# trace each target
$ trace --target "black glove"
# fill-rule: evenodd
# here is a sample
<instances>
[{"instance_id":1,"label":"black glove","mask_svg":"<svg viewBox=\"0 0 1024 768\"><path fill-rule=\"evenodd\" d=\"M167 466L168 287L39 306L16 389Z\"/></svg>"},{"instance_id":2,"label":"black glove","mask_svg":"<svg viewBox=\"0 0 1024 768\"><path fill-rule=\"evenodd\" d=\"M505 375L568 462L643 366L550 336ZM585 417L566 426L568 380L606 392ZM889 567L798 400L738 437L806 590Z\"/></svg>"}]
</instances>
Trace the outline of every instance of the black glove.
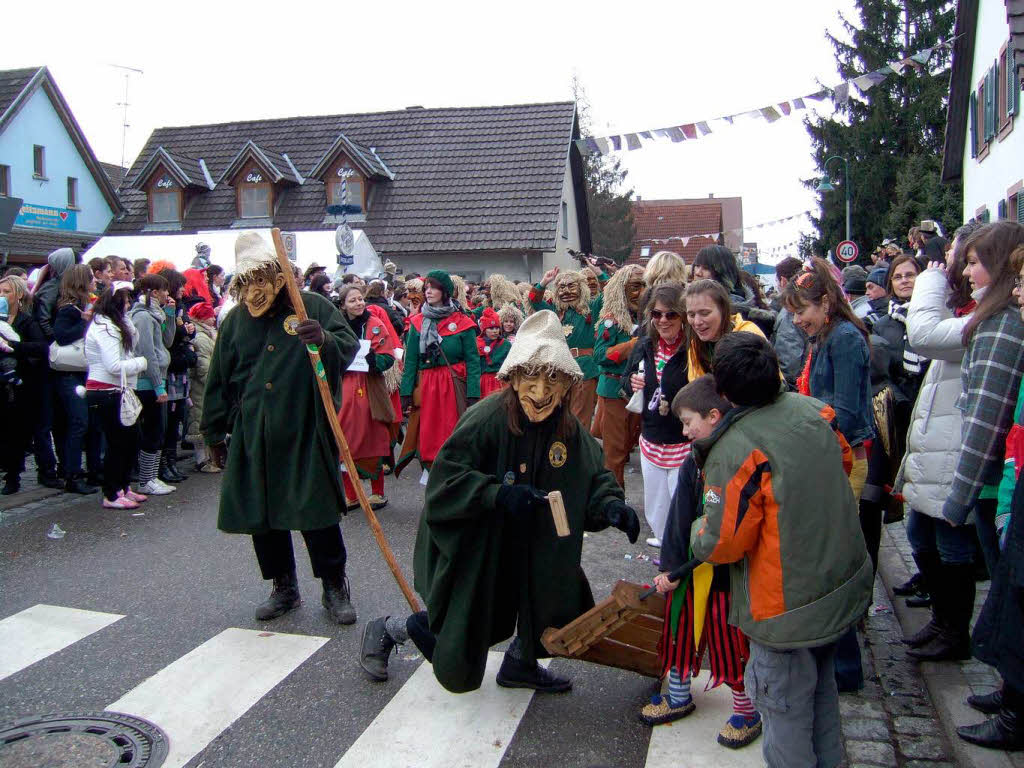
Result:
<instances>
[{"instance_id":1,"label":"black glove","mask_svg":"<svg viewBox=\"0 0 1024 768\"><path fill-rule=\"evenodd\" d=\"M467 408L471 407L479 401L480 397L467 397Z\"/></svg>"},{"instance_id":2,"label":"black glove","mask_svg":"<svg viewBox=\"0 0 1024 768\"><path fill-rule=\"evenodd\" d=\"M410 411L413 405L413 399L411 395L401 395L400 397L401 407L404 414Z\"/></svg>"},{"instance_id":3,"label":"black glove","mask_svg":"<svg viewBox=\"0 0 1024 768\"><path fill-rule=\"evenodd\" d=\"M507 485L503 484L497 493L496 502L498 507L504 509L512 516L520 517L532 514L535 509L548 504L546 495L534 487L526 484L514 485Z\"/></svg>"},{"instance_id":4,"label":"black glove","mask_svg":"<svg viewBox=\"0 0 1024 768\"><path fill-rule=\"evenodd\" d=\"M604 510L605 518L610 525L626 533L629 543L634 544L638 540L640 529L639 519L635 511L621 500L615 499L606 504Z\"/></svg>"},{"instance_id":5,"label":"black glove","mask_svg":"<svg viewBox=\"0 0 1024 768\"><path fill-rule=\"evenodd\" d=\"M324 333L320 324L316 320L308 319L299 323L296 327L297 334L304 344L319 346L323 344L324 340Z\"/></svg>"}]
</instances>

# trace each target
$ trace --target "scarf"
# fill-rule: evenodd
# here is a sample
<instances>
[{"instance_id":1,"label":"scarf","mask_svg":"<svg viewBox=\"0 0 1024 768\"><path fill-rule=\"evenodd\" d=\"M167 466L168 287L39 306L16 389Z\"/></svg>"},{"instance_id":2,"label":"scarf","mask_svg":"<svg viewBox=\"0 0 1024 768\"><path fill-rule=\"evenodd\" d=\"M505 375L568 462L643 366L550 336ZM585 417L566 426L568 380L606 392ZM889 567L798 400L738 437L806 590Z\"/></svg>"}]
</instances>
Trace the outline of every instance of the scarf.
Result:
<instances>
[{"instance_id":1,"label":"scarf","mask_svg":"<svg viewBox=\"0 0 1024 768\"><path fill-rule=\"evenodd\" d=\"M909 374L918 376L922 374L923 367L927 359L913 352L907 340L906 333L907 316L910 302L898 302L894 299L889 303L888 315L904 327L904 345L902 365L905 371Z\"/></svg>"},{"instance_id":2,"label":"scarf","mask_svg":"<svg viewBox=\"0 0 1024 768\"><path fill-rule=\"evenodd\" d=\"M419 343L419 354L426 354L429 349L440 347L440 338L437 328L437 322L449 317L455 310L454 304L450 301L447 305L435 307L424 302L420 311L424 318L421 328Z\"/></svg>"}]
</instances>

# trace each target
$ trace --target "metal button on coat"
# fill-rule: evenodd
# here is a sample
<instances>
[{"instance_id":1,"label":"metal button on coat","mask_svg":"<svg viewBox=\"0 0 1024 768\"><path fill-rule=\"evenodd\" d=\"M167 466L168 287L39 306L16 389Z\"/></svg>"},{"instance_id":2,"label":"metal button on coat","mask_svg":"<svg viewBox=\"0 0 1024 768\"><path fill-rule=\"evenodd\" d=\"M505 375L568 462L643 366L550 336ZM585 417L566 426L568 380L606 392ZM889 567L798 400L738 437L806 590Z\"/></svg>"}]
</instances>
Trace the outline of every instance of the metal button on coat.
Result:
<instances>
[{"instance_id":1,"label":"metal button on coat","mask_svg":"<svg viewBox=\"0 0 1024 768\"><path fill-rule=\"evenodd\" d=\"M273 386L271 382L267 382L265 386L266 390L268 390L268 391L273 389Z\"/></svg>"},{"instance_id":2,"label":"metal button on coat","mask_svg":"<svg viewBox=\"0 0 1024 768\"><path fill-rule=\"evenodd\" d=\"M272 352L276 349L275 348L273 344L269 344L267 348L268 351Z\"/></svg>"}]
</instances>

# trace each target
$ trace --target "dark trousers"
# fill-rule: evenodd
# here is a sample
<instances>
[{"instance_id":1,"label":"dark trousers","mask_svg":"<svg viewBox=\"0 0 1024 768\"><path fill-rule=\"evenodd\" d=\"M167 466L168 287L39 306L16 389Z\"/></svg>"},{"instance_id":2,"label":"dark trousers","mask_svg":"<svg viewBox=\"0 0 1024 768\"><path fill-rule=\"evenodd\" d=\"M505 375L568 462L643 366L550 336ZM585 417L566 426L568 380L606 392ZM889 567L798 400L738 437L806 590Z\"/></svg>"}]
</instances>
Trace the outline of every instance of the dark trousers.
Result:
<instances>
[{"instance_id":1,"label":"dark trousers","mask_svg":"<svg viewBox=\"0 0 1024 768\"><path fill-rule=\"evenodd\" d=\"M181 435L181 428L187 418L187 400L184 398L167 402L167 419L163 447L164 452L176 456L177 445Z\"/></svg>"},{"instance_id":2,"label":"dark trousers","mask_svg":"<svg viewBox=\"0 0 1024 768\"><path fill-rule=\"evenodd\" d=\"M99 472L101 459L101 432L94 412L91 412L85 398L78 395L75 388L85 385L86 373L60 372L55 375L57 395L65 413L66 423L65 437L63 445L63 463L66 477L70 479L81 473L83 445L86 451L86 460L89 474L94 475Z\"/></svg>"},{"instance_id":3,"label":"dark trousers","mask_svg":"<svg viewBox=\"0 0 1024 768\"><path fill-rule=\"evenodd\" d=\"M116 390L88 391L86 399L90 412L94 414L106 440L106 450L103 466L103 495L110 501L116 500L118 493L129 486L129 475L136 455L139 449L139 427L137 423L129 427L124 426L120 420L120 391Z\"/></svg>"},{"instance_id":4,"label":"dark trousers","mask_svg":"<svg viewBox=\"0 0 1024 768\"><path fill-rule=\"evenodd\" d=\"M37 401L35 419L32 423L31 430L33 449L39 476L52 477L56 475L57 460L54 453L51 435L54 425L54 386L53 373L47 366L38 381L39 391L33 394ZM62 429L59 434L64 435Z\"/></svg>"},{"instance_id":5,"label":"dark trousers","mask_svg":"<svg viewBox=\"0 0 1024 768\"><path fill-rule=\"evenodd\" d=\"M980 499L975 506L976 529L983 556L990 575L994 575L1000 558L1000 549L995 524L995 516L997 509L997 499Z\"/></svg>"},{"instance_id":6,"label":"dark trousers","mask_svg":"<svg viewBox=\"0 0 1024 768\"><path fill-rule=\"evenodd\" d=\"M3 424L4 435L0 441L0 467L3 471L7 480L17 482L24 469L24 459L26 451L31 442L37 408L34 404L25 384L14 387L3 385L0 389L0 424Z\"/></svg>"},{"instance_id":7,"label":"dark trousers","mask_svg":"<svg viewBox=\"0 0 1024 768\"><path fill-rule=\"evenodd\" d=\"M162 449L165 435L167 416L166 410L167 403L157 403L157 393L152 390L138 390L137 394L142 404L142 410L138 422L141 428L141 450L148 453L160 453Z\"/></svg>"},{"instance_id":8,"label":"dark trousers","mask_svg":"<svg viewBox=\"0 0 1024 768\"><path fill-rule=\"evenodd\" d=\"M340 577L344 575L347 556L339 524L319 529L300 531L306 544L315 577L334 576ZM295 562L290 531L271 530L265 533L252 535L253 545L263 578L268 580L285 575L295 570Z\"/></svg>"}]
</instances>

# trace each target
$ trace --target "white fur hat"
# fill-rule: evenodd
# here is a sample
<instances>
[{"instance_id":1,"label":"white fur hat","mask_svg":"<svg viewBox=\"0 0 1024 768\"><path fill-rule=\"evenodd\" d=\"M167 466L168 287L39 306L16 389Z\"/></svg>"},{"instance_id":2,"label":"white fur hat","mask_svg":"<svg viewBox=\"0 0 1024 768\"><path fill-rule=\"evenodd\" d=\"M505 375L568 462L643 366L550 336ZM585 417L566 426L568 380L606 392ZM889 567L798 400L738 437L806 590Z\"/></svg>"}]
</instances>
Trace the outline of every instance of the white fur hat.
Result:
<instances>
[{"instance_id":1,"label":"white fur hat","mask_svg":"<svg viewBox=\"0 0 1024 768\"><path fill-rule=\"evenodd\" d=\"M563 327L556 314L548 310L542 310L533 314L523 322L516 335L516 339L498 373L498 379L506 380L518 369L522 368L530 370L547 369L562 371L575 380L583 379L583 372L570 352Z\"/></svg>"},{"instance_id":2,"label":"white fur hat","mask_svg":"<svg viewBox=\"0 0 1024 768\"><path fill-rule=\"evenodd\" d=\"M246 232L238 236L235 245L235 276L243 279L273 264L277 264L276 251L256 232Z\"/></svg>"}]
</instances>

